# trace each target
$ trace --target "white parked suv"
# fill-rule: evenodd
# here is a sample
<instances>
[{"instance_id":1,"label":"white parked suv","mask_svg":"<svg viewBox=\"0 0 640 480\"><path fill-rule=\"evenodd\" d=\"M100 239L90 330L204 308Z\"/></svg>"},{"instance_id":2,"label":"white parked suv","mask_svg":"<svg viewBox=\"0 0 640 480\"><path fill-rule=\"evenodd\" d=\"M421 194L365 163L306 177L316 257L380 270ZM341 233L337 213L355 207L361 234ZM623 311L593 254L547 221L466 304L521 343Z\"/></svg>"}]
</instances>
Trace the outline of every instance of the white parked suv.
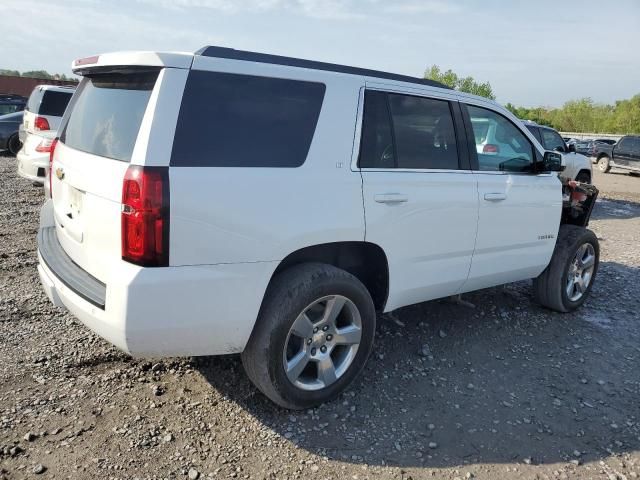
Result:
<instances>
[{"instance_id":1,"label":"white parked suv","mask_svg":"<svg viewBox=\"0 0 640 480\"><path fill-rule=\"evenodd\" d=\"M21 138L23 145L17 155L18 173L23 177L40 184L44 182L45 174L49 161L50 147L55 136L65 110L73 94L75 87L71 87L48 85L38 85L32 92L25 108L21 132Z\"/></svg>"},{"instance_id":2,"label":"white parked suv","mask_svg":"<svg viewBox=\"0 0 640 480\"><path fill-rule=\"evenodd\" d=\"M545 152L527 129L503 107L486 99L454 91L434 82L375 71L216 47L206 47L195 54L137 52L107 54L74 61L73 70L84 77L64 116L50 166L51 198L43 205L38 236L39 274L46 293L55 304L67 308L88 327L123 350L137 356L207 355L240 353L248 376L267 397L286 408L306 408L334 398L359 375L372 349L377 312L388 312L403 306L533 277L535 294L541 304L564 313L580 306L590 292L598 267L599 249L595 235L585 228L596 192L562 194L559 153ZM496 134L516 153L478 154L470 118L484 118L499 125Z\"/></svg>"},{"instance_id":3,"label":"white parked suv","mask_svg":"<svg viewBox=\"0 0 640 480\"><path fill-rule=\"evenodd\" d=\"M576 152L575 147L575 143L567 144L557 131L553 128L535 123L531 121L523 121L525 125L546 150L558 151L563 157L563 164L565 168L560 174L561 177L571 180L587 183L591 183L592 179L592 162L590 158Z\"/></svg>"}]
</instances>

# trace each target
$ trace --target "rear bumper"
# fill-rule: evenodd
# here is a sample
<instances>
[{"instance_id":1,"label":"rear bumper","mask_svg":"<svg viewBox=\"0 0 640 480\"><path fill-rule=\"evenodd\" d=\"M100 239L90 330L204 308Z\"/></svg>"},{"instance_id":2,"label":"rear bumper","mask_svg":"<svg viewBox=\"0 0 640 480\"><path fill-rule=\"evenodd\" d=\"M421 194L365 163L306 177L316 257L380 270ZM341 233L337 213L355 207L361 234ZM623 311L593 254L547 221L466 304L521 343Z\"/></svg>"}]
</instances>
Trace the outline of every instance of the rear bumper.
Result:
<instances>
[{"instance_id":1,"label":"rear bumper","mask_svg":"<svg viewBox=\"0 0 640 480\"><path fill-rule=\"evenodd\" d=\"M38 270L43 288L54 305L64 307L94 332L119 348L135 356L184 356L229 354L242 352L252 331L266 287L276 266L275 262L152 268L143 268L120 261L115 262L112 270L104 281L105 289L104 309L83 297L79 288L68 281L67 274L49 259L45 260L42 255L46 248L38 249L39 264ZM50 200L42 209L50 208ZM44 213L41 218L50 217Z\"/></svg>"},{"instance_id":2,"label":"rear bumper","mask_svg":"<svg viewBox=\"0 0 640 480\"><path fill-rule=\"evenodd\" d=\"M48 166L49 159L48 154L42 154L38 153L33 155L26 154L24 147L17 153L18 173L22 177L34 182L43 184L45 179L46 170Z\"/></svg>"}]
</instances>

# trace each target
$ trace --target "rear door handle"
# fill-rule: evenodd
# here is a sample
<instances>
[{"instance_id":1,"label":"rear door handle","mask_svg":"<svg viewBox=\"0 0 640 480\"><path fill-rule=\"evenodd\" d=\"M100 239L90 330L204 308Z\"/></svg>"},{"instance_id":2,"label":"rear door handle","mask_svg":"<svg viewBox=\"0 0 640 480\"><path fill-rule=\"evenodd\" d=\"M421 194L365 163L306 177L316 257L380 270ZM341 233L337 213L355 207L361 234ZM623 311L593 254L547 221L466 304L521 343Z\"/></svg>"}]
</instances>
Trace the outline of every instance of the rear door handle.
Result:
<instances>
[{"instance_id":1,"label":"rear door handle","mask_svg":"<svg viewBox=\"0 0 640 480\"><path fill-rule=\"evenodd\" d=\"M376 194L373 199L378 203L392 204L403 203L408 202L408 196L403 194L395 193L387 193L383 194Z\"/></svg>"},{"instance_id":2,"label":"rear door handle","mask_svg":"<svg viewBox=\"0 0 640 480\"><path fill-rule=\"evenodd\" d=\"M501 201L506 200L508 194L504 193L485 193L483 198L487 201Z\"/></svg>"}]
</instances>

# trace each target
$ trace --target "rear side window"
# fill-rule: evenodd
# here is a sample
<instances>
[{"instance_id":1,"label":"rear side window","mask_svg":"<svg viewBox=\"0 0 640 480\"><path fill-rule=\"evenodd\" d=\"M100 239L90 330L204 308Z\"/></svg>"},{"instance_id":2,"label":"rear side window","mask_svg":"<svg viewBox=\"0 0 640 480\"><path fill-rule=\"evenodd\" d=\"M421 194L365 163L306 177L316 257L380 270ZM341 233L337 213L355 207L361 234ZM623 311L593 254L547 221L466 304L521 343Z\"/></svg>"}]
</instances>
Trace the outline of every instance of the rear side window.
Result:
<instances>
[{"instance_id":1,"label":"rear side window","mask_svg":"<svg viewBox=\"0 0 640 480\"><path fill-rule=\"evenodd\" d=\"M325 84L312 82L193 70L189 74L177 123L171 159L171 166L202 167L298 167L305 162L315 131L325 93Z\"/></svg>"},{"instance_id":2,"label":"rear side window","mask_svg":"<svg viewBox=\"0 0 640 480\"><path fill-rule=\"evenodd\" d=\"M151 93L158 76L158 71L121 74L101 74L86 78L79 88L70 108L70 115L60 137L61 142L72 148L96 155L126 162L130 161L136 140Z\"/></svg>"},{"instance_id":3,"label":"rear side window","mask_svg":"<svg viewBox=\"0 0 640 480\"><path fill-rule=\"evenodd\" d=\"M53 116L62 117L69 102L72 96L73 92L62 92L46 90L42 98L39 109L37 113L44 116Z\"/></svg>"},{"instance_id":4,"label":"rear side window","mask_svg":"<svg viewBox=\"0 0 640 480\"><path fill-rule=\"evenodd\" d=\"M55 116L59 117L63 116L65 110L73 94L72 89L68 92L63 92L48 90L41 90L40 88L36 88L30 95L26 109L30 112L40 115L47 116Z\"/></svg>"},{"instance_id":5,"label":"rear side window","mask_svg":"<svg viewBox=\"0 0 640 480\"><path fill-rule=\"evenodd\" d=\"M440 169L458 169L459 163L453 118L448 101L425 98L416 96L367 91L365 97L361 146L359 164L360 168Z\"/></svg>"}]
</instances>

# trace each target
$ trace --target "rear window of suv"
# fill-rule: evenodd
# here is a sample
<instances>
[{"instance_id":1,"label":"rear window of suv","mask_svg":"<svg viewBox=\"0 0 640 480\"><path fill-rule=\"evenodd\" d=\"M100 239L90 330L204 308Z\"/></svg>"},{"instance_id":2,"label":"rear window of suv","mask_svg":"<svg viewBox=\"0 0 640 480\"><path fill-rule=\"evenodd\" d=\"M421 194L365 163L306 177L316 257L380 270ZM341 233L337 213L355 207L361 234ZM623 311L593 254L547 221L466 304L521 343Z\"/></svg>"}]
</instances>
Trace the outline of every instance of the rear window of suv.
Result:
<instances>
[{"instance_id":1,"label":"rear window of suv","mask_svg":"<svg viewBox=\"0 0 640 480\"><path fill-rule=\"evenodd\" d=\"M300 167L306 159L315 131L325 92L325 84L313 82L192 70L189 75L183 98L175 135L171 159L171 166L206 167Z\"/></svg>"},{"instance_id":2,"label":"rear window of suv","mask_svg":"<svg viewBox=\"0 0 640 480\"><path fill-rule=\"evenodd\" d=\"M72 148L99 156L129 162L131 158L143 117L159 72L151 72L99 74L86 78L79 88L70 108L70 114L60 137L61 142Z\"/></svg>"},{"instance_id":3,"label":"rear window of suv","mask_svg":"<svg viewBox=\"0 0 640 480\"><path fill-rule=\"evenodd\" d=\"M73 94L73 89L68 92L64 92L49 90L44 90L36 89L30 96L28 101L27 108L28 111L39 115L62 117L67 106Z\"/></svg>"}]
</instances>

